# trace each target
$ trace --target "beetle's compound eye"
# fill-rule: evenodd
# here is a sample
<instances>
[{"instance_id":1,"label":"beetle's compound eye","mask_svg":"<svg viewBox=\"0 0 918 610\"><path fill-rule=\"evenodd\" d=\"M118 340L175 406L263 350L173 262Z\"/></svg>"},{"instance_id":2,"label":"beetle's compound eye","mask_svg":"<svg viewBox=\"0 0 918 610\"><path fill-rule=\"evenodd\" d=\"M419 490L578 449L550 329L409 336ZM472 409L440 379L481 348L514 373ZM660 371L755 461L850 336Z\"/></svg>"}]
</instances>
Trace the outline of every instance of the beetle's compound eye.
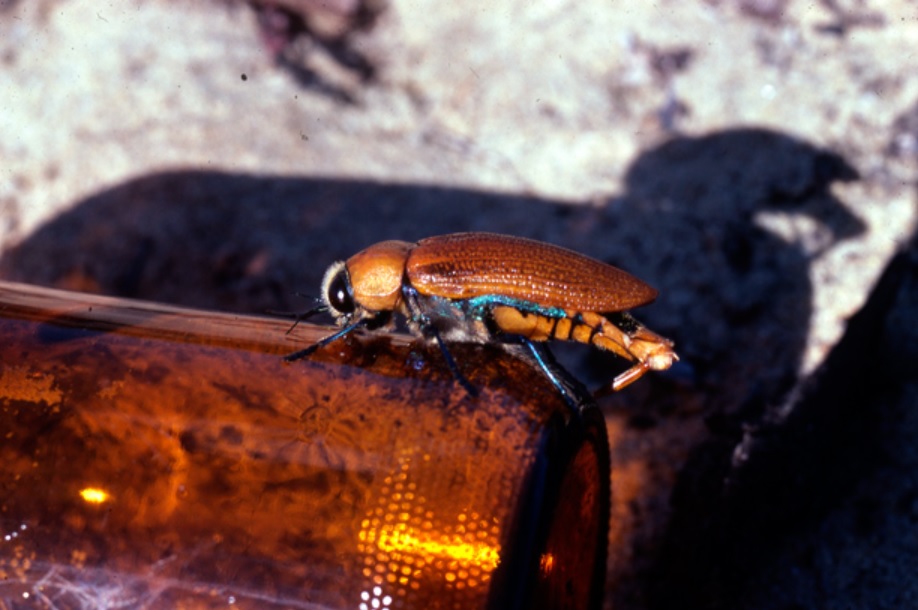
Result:
<instances>
[{"instance_id":1,"label":"beetle's compound eye","mask_svg":"<svg viewBox=\"0 0 918 610\"><path fill-rule=\"evenodd\" d=\"M331 308L341 314L352 314L355 310L355 305L353 291L346 269L343 266L337 270L327 283L327 289L326 297Z\"/></svg>"}]
</instances>

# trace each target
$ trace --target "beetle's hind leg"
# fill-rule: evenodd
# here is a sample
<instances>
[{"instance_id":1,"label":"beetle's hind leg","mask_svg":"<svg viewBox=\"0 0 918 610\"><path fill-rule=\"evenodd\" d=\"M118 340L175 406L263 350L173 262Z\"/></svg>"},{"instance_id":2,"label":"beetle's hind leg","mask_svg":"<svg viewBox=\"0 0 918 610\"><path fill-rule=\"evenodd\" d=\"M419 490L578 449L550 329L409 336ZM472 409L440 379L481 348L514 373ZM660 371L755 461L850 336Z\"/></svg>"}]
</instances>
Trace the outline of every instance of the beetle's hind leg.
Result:
<instances>
[{"instance_id":1,"label":"beetle's hind leg","mask_svg":"<svg viewBox=\"0 0 918 610\"><path fill-rule=\"evenodd\" d=\"M632 367L617 376L611 384L611 391L619 391L637 380L650 370L665 370L671 367L673 363L679 359L673 348L673 342L649 330L629 314L624 312L619 312L605 317L593 314L597 319L588 322L594 322L598 331L592 334L591 343L601 349L612 352L636 363Z\"/></svg>"}]
</instances>

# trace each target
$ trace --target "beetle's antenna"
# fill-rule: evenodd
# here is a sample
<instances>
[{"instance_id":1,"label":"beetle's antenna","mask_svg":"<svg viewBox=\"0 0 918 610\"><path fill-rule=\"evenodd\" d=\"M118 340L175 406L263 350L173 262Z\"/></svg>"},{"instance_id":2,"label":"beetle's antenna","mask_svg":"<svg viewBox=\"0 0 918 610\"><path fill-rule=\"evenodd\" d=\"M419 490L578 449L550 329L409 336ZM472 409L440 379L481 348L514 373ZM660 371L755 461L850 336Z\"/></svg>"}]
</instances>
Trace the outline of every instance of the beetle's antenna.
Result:
<instances>
[{"instance_id":1,"label":"beetle's antenna","mask_svg":"<svg viewBox=\"0 0 918 610\"><path fill-rule=\"evenodd\" d=\"M289 335L301 321L319 313L324 313L328 311L328 305L320 304L304 312L288 312L273 310L267 310L267 314L294 318L294 322L291 326L285 333L285 335ZM315 301L319 301L319 299L314 299Z\"/></svg>"},{"instance_id":2,"label":"beetle's antenna","mask_svg":"<svg viewBox=\"0 0 918 610\"><path fill-rule=\"evenodd\" d=\"M323 299L311 296L307 294L296 291L292 295L317 303L317 306L304 312L295 311L295 312L274 310L270 309L266 310L267 314L289 317L305 318L320 312L325 305Z\"/></svg>"},{"instance_id":3,"label":"beetle's antenna","mask_svg":"<svg viewBox=\"0 0 918 610\"><path fill-rule=\"evenodd\" d=\"M305 348L284 356L285 362L292 362L301 359L310 355L319 349L329 344L351 332L367 324L368 319L363 318Z\"/></svg>"}]
</instances>

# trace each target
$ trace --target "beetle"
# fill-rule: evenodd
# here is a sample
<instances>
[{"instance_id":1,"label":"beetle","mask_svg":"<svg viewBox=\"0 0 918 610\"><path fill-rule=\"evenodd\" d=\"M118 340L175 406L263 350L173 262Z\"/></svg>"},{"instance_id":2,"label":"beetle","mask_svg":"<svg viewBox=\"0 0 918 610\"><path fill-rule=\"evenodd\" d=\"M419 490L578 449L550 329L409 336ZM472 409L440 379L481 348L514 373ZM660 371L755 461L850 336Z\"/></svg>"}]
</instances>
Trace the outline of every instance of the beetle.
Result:
<instances>
[{"instance_id":1,"label":"beetle","mask_svg":"<svg viewBox=\"0 0 918 610\"><path fill-rule=\"evenodd\" d=\"M671 341L645 328L626 311L654 301L657 291L623 270L562 247L525 238L473 231L432 237L417 242L383 241L329 267L322 280L321 305L308 313L328 311L341 329L310 346L285 356L287 362L295 361L363 326L369 329L392 328L395 312L404 316L412 333L436 341L457 378L473 396L476 390L461 375L445 344L449 342L489 343L494 341L525 344L554 385L567 396L567 391L537 345L552 339L579 342L612 352L636 364L613 379L611 390L621 390L651 370L666 370L678 359Z\"/></svg>"}]
</instances>

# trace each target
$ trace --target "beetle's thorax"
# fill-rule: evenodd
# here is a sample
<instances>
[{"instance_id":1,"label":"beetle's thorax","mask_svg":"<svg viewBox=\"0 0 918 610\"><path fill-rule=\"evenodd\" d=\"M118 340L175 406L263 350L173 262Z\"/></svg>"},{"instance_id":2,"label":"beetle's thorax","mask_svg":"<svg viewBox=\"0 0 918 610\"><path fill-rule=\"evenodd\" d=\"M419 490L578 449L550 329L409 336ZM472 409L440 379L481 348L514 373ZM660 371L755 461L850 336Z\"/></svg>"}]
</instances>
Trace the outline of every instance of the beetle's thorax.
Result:
<instances>
[{"instance_id":1,"label":"beetle's thorax","mask_svg":"<svg viewBox=\"0 0 918 610\"><path fill-rule=\"evenodd\" d=\"M394 311L400 308L401 293L407 258L414 244L393 240L376 244L351 257L346 264L356 305L370 312Z\"/></svg>"}]
</instances>

